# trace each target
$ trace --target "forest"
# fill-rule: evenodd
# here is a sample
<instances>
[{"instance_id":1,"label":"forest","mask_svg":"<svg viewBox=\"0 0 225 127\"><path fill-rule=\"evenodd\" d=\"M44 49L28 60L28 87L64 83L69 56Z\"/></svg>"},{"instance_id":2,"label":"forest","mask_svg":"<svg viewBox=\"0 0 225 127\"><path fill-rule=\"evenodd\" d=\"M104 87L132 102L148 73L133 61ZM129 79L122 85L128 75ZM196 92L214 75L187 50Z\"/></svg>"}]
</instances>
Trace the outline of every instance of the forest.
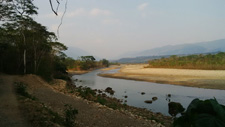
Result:
<instances>
[{"instance_id":1,"label":"forest","mask_svg":"<svg viewBox=\"0 0 225 127\"><path fill-rule=\"evenodd\" d=\"M173 55L168 58L164 58L151 60L149 62L149 66L147 67L160 68L171 68L188 69L195 69L212 70L225 70L225 54L224 52L220 52L216 54L204 54L206 55L201 54L197 55L179 56Z\"/></svg>"},{"instance_id":2,"label":"forest","mask_svg":"<svg viewBox=\"0 0 225 127\"><path fill-rule=\"evenodd\" d=\"M38 8L34 5L32 0L14 0L12 1L1 1L0 8L0 72L8 74L35 74L39 75L48 81L55 78L69 79L67 75L67 68L76 68L76 66L80 66L78 68L86 70L95 67L99 65L95 63L95 58L92 56L82 56L80 60L75 61L74 59L68 57L62 52L68 49L63 43L59 42L57 37L54 32L49 31L46 27L34 20L34 16L38 15ZM103 59L103 63L108 61ZM107 66L109 64L105 63Z\"/></svg>"}]
</instances>

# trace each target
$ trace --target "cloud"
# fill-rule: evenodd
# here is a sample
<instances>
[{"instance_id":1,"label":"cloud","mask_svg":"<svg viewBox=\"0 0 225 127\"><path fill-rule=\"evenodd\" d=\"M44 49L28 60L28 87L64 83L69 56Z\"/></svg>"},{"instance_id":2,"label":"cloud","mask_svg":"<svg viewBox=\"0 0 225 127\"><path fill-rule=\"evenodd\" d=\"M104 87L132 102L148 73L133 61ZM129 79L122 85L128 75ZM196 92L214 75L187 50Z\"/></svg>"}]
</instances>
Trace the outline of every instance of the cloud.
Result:
<instances>
[{"instance_id":1,"label":"cloud","mask_svg":"<svg viewBox=\"0 0 225 127\"><path fill-rule=\"evenodd\" d=\"M144 4L140 4L137 8L140 12L141 11L145 9L148 5L148 3L142 3Z\"/></svg>"},{"instance_id":2,"label":"cloud","mask_svg":"<svg viewBox=\"0 0 225 127\"><path fill-rule=\"evenodd\" d=\"M52 13L41 15L38 17L50 19L60 17L62 16L63 12L58 12L57 14L59 15L57 16L53 13Z\"/></svg>"},{"instance_id":3,"label":"cloud","mask_svg":"<svg viewBox=\"0 0 225 127\"><path fill-rule=\"evenodd\" d=\"M73 11L70 11L65 13L65 17L70 18L81 16L89 16L93 17L98 16L108 16L112 14L113 13L108 10L101 9L97 8L94 8L90 10L87 10L83 8L79 8ZM49 19L56 18L60 17L61 18L63 14L63 12L58 12L58 16L54 15L56 14L51 13L43 15L42 17L45 18Z\"/></svg>"},{"instance_id":4,"label":"cloud","mask_svg":"<svg viewBox=\"0 0 225 127\"><path fill-rule=\"evenodd\" d=\"M101 22L104 24L120 24L121 23L119 19L105 19Z\"/></svg>"},{"instance_id":5,"label":"cloud","mask_svg":"<svg viewBox=\"0 0 225 127\"><path fill-rule=\"evenodd\" d=\"M66 16L69 17L73 17L86 15L87 12L86 11L84 8L79 8L71 12L66 13Z\"/></svg>"},{"instance_id":6,"label":"cloud","mask_svg":"<svg viewBox=\"0 0 225 127\"><path fill-rule=\"evenodd\" d=\"M88 13L92 16L101 16L102 15L107 16L113 14L111 12L107 10L103 10L98 8L95 8L93 9Z\"/></svg>"}]
</instances>

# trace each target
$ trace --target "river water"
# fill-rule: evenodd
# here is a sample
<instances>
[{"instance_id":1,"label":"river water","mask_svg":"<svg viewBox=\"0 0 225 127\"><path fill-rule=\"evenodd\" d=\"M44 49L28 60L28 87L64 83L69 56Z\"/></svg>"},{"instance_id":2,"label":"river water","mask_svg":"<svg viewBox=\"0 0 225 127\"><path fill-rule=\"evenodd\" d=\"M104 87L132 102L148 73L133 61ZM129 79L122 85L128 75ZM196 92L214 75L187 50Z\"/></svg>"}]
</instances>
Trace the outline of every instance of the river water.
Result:
<instances>
[{"instance_id":1,"label":"river water","mask_svg":"<svg viewBox=\"0 0 225 127\"><path fill-rule=\"evenodd\" d=\"M93 89L100 89L104 90L108 87L111 87L114 91L115 89L115 94L112 96L119 99L123 99L125 103L131 106L139 107L141 108L145 108L154 112L159 112L165 115L169 115L168 110L168 103L169 101L178 102L182 104L185 109L187 108L187 107L193 99L198 98L203 100L206 99L211 99L215 97L219 103L225 105L225 90L218 90L198 88L188 87L173 85L154 83L142 81L137 81L121 79L107 78L98 76L97 74L102 73L114 73L118 71L118 69L114 69L116 70L105 71L97 70L86 74L80 75L75 75L71 78L74 79L78 79L78 82L75 82L75 85L80 86L85 86L89 87ZM157 97L158 99L151 104L148 104L143 101L148 100L152 100L152 97ZM141 92L145 92L144 96L143 94L142 96ZM171 93L171 97L166 96ZM127 96L127 98L124 97Z\"/></svg>"}]
</instances>

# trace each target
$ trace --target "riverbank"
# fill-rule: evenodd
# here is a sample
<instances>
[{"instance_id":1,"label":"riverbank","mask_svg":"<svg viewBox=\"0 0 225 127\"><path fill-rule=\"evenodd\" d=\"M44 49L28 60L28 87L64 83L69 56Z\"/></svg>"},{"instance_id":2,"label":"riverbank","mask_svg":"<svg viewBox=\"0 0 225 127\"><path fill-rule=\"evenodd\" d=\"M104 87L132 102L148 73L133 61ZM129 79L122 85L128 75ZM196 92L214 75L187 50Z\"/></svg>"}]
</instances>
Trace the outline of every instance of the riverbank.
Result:
<instances>
[{"instance_id":1,"label":"riverbank","mask_svg":"<svg viewBox=\"0 0 225 127\"><path fill-rule=\"evenodd\" d=\"M75 120L78 127L91 126L105 127L106 126L110 127L119 126L150 127L163 127L162 124L169 126L171 123L171 118L164 116L161 114L152 113L152 112L145 109L141 109L133 107L122 105L127 108L121 108L119 109L115 107L114 101L111 106L117 109L113 109L108 107L100 104L100 102L103 103L104 99L108 101L107 97L101 98L97 97L99 103L87 100L80 97L79 90L83 91L85 89L76 88L74 85L72 89L66 85L66 82L62 80L56 80L50 84L41 79L40 77L33 75L18 76L0 75L0 80L1 84L0 87L0 91L4 90L4 92L1 92L1 96L4 97L9 94L14 97L13 101L15 108L10 106L10 110L7 110L6 106L12 105L9 97L7 101L0 100L5 103L0 103L0 113L5 112L5 118L9 118L4 123L0 123L0 125L6 125L5 123L11 122L16 119L23 118L23 121L17 120L22 122L21 125L25 127L30 125L30 121L34 121L43 123L48 125L50 124L53 126L61 126L57 123L53 123L48 120L52 120L51 115L46 115L46 111L50 113L54 112L54 116L60 117L64 117L64 113L65 105L70 105L74 108L78 110L78 113ZM15 97L18 96L13 89L14 85L14 82L22 83L26 85L27 91L31 96L35 98L34 100L28 98L15 100ZM10 90L6 90L6 86L10 86ZM38 117L43 114L43 117L37 119L36 116ZM8 113L15 110L14 114ZM94 97L89 95L86 97ZM31 126L35 126L32 122ZM55 117L52 121L54 122ZM38 127L38 123L34 123L37 124ZM42 120L45 119L45 121ZM28 124L29 125L23 125Z\"/></svg>"},{"instance_id":2,"label":"riverbank","mask_svg":"<svg viewBox=\"0 0 225 127\"><path fill-rule=\"evenodd\" d=\"M116 65L114 66L115 65L105 68L102 67L92 68L88 70L67 70L67 73L71 76L76 75L80 75L88 73L95 70L100 69L104 71L116 69L121 67ZM102 68L104 69L101 69Z\"/></svg>"},{"instance_id":3,"label":"riverbank","mask_svg":"<svg viewBox=\"0 0 225 127\"><path fill-rule=\"evenodd\" d=\"M133 80L144 81L159 83L166 84L180 85L185 86L203 88L212 89L216 89L225 90L225 71L223 70L202 70L182 69L176 69L156 68L144 68L148 65L146 64L138 64L134 65L123 65L118 73L110 74L99 74L99 76L107 77L112 78L116 78Z\"/></svg>"},{"instance_id":4,"label":"riverbank","mask_svg":"<svg viewBox=\"0 0 225 127\"><path fill-rule=\"evenodd\" d=\"M67 72L70 76L77 75L81 75L89 72L91 71L78 71L68 70Z\"/></svg>"},{"instance_id":5,"label":"riverbank","mask_svg":"<svg viewBox=\"0 0 225 127\"><path fill-rule=\"evenodd\" d=\"M106 68L100 69L103 71L107 71L115 69L118 69L122 67L119 65L112 65Z\"/></svg>"}]
</instances>

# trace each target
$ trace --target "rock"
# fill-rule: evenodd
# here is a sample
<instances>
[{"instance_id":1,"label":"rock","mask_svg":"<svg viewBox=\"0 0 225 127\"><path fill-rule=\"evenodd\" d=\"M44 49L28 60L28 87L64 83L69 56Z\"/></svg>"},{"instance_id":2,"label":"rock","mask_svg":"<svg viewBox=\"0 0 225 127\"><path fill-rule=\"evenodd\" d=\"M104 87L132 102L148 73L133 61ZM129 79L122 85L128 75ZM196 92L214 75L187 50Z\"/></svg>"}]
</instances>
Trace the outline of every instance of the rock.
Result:
<instances>
[{"instance_id":1,"label":"rock","mask_svg":"<svg viewBox=\"0 0 225 127\"><path fill-rule=\"evenodd\" d=\"M104 93L102 93L102 97L106 97L108 96Z\"/></svg>"},{"instance_id":2,"label":"rock","mask_svg":"<svg viewBox=\"0 0 225 127\"><path fill-rule=\"evenodd\" d=\"M143 102L151 104L152 102L152 100L146 100Z\"/></svg>"},{"instance_id":3,"label":"rock","mask_svg":"<svg viewBox=\"0 0 225 127\"><path fill-rule=\"evenodd\" d=\"M116 92L110 87L107 87L105 90L105 92L110 93L108 94L112 95Z\"/></svg>"},{"instance_id":4,"label":"rock","mask_svg":"<svg viewBox=\"0 0 225 127\"><path fill-rule=\"evenodd\" d=\"M158 99L157 97L152 97L153 102L154 101Z\"/></svg>"},{"instance_id":5,"label":"rock","mask_svg":"<svg viewBox=\"0 0 225 127\"><path fill-rule=\"evenodd\" d=\"M169 108L169 114L174 117L179 113L181 113L185 110L181 104L177 102L171 102L168 104Z\"/></svg>"},{"instance_id":6,"label":"rock","mask_svg":"<svg viewBox=\"0 0 225 127\"><path fill-rule=\"evenodd\" d=\"M166 95L169 97L171 97L171 94Z\"/></svg>"},{"instance_id":7,"label":"rock","mask_svg":"<svg viewBox=\"0 0 225 127\"><path fill-rule=\"evenodd\" d=\"M141 92L141 95L144 95L145 93L146 92Z\"/></svg>"},{"instance_id":8,"label":"rock","mask_svg":"<svg viewBox=\"0 0 225 127\"><path fill-rule=\"evenodd\" d=\"M156 122L155 120L151 120L151 121L154 125Z\"/></svg>"},{"instance_id":9,"label":"rock","mask_svg":"<svg viewBox=\"0 0 225 127\"><path fill-rule=\"evenodd\" d=\"M165 127L160 123L159 123L155 126L158 127Z\"/></svg>"},{"instance_id":10,"label":"rock","mask_svg":"<svg viewBox=\"0 0 225 127\"><path fill-rule=\"evenodd\" d=\"M100 90L98 90L98 93L102 93L102 91Z\"/></svg>"}]
</instances>

